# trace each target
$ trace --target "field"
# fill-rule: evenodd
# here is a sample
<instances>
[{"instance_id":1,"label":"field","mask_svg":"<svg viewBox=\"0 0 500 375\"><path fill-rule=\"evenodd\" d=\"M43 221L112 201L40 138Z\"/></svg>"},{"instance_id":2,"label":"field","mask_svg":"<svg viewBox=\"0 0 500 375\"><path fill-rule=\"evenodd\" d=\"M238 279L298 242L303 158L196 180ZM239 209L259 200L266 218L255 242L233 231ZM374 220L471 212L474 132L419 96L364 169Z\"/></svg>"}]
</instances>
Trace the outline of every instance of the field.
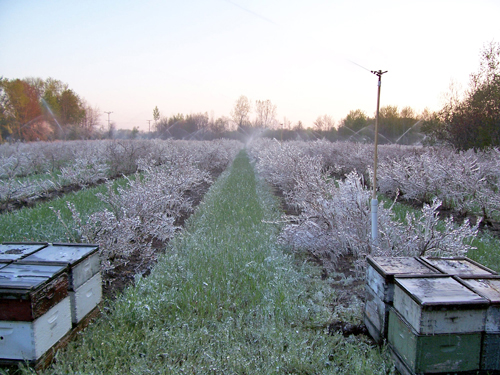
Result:
<instances>
[{"instance_id":1,"label":"field","mask_svg":"<svg viewBox=\"0 0 500 375\"><path fill-rule=\"evenodd\" d=\"M369 206L370 148L366 145L324 142L281 142L259 139L246 146L236 142L158 142L116 145L82 144L79 155L102 155L91 164L71 162L70 157L53 157L44 165L40 156L28 158L46 166L31 169L27 166L10 172L5 165L3 175L5 211L0 217L1 241L77 241L99 243L107 290L106 313L63 353L46 373L215 373L388 374L395 372L385 348L374 345L362 325L364 262L367 254L388 255L467 255L496 270L500 270L496 232L498 216L499 153L495 150L484 154L449 154L449 150L430 149L407 147L388 147L380 151L380 242L370 243ZM34 181L50 181L57 191L72 184L74 192L42 203L43 193L35 189L18 199L6 186L30 185ZM73 167L73 175L85 175L76 166L104 172L98 180L62 183L63 168ZM14 161L17 153L0 149L0 154L13 165L30 165ZM128 167L119 173L117 160L126 160ZM123 151L120 157L95 150L111 150ZM44 144L47 155L52 144ZM119 292L128 280L129 288ZM16 199L26 202L16 206ZM25 148L17 157L28 153Z\"/></svg>"}]
</instances>

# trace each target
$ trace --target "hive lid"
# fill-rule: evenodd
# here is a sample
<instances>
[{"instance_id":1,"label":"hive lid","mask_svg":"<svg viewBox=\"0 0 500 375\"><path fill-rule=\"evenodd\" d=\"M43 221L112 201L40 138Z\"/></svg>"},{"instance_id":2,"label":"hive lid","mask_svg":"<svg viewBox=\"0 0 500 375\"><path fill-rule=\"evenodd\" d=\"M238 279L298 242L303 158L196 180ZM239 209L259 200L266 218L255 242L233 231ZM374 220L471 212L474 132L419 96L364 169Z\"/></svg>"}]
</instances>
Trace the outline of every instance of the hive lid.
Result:
<instances>
[{"instance_id":1,"label":"hive lid","mask_svg":"<svg viewBox=\"0 0 500 375\"><path fill-rule=\"evenodd\" d=\"M0 274L6 274L13 275L19 277L26 277L30 276L35 277L41 277L52 278L57 276L68 269L66 265L42 264L27 264L11 263L5 267L0 270Z\"/></svg>"},{"instance_id":2,"label":"hive lid","mask_svg":"<svg viewBox=\"0 0 500 375\"><path fill-rule=\"evenodd\" d=\"M73 266L80 262L80 261L97 252L98 250L98 245L80 244L52 244L37 252L23 259L23 263L39 264L43 263L62 264Z\"/></svg>"},{"instance_id":3,"label":"hive lid","mask_svg":"<svg viewBox=\"0 0 500 375\"><path fill-rule=\"evenodd\" d=\"M0 296L3 295L13 293L26 293L32 290L37 289L48 281L50 277L30 276L20 276L13 274L8 273L4 273L0 271Z\"/></svg>"},{"instance_id":4,"label":"hive lid","mask_svg":"<svg viewBox=\"0 0 500 375\"><path fill-rule=\"evenodd\" d=\"M367 262L386 278L390 276L401 274L423 275L436 274L441 274L438 270L415 257L377 257L367 256Z\"/></svg>"},{"instance_id":5,"label":"hive lid","mask_svg":"<svg viewBox=\"0 0 500 375\"><path fill-rule=\"evenodd\" d=\"M37 289L46 283L63 273L68 267L64 265L27 265L12 263L0 269L0 295L15 293L26 293Z\"/></svg>"},{"instance_id":6,"label":"hive lid","mask_svg":"<svg viewBox=\"0 0 500 375\"><path fill-rule=\"evenodd\" d=\"M47 246L47 243L4 243L0 245L0 262L7 263L21 259Z\"/></svg>"},{"instance_id":7,"label":"hive lid","mask_svg":"<svg viewBox=\"0 0 500 375\"><path fill-rule=\"evenodd\" d=\"M496 304L500 304L500 279L497 275L497 277L481 278L466 278L462 279L465 285L466 285L480 295L488 299L492 303Z\"/></svg>"},{"instance_id":8,"label":"hive lid","mask_svg":"<svg viewBox=\"0 0 500 375\"><path fill-rule=\"evenodd\" d=\"M395 284L401 288L414 300L420 305L425 306L453 305L457 307L464 305L472 305L488 304L488 300L479 295L462 284L449 275L442 277L433 277L429 278L425 277L411 278L395 278Z\"/></svg>"},{"instance_id":9,"label":"hive lid","mask_svg":"<svg viewBox=\"0 0 500 375\"><path fill-rule=\"evenodd\" d=\"M422 258L423 261L428 263L440 270L442 272L451 275L461 276L464 275L495 275L496 272L472 260L465 257L458 257L456 258Z\"/></svg>"}]
</instances>

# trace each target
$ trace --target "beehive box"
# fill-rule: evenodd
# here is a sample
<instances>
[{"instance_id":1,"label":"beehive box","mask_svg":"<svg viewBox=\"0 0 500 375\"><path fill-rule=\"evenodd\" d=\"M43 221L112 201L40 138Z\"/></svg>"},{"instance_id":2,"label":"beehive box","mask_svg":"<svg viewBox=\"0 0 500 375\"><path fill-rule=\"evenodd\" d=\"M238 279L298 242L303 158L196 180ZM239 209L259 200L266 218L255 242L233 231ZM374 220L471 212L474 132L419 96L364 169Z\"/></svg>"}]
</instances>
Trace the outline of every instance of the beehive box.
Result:
<instances>
[{"instance_id":1,"label":"beehive box","mask_svg":"<svg viewBox=\"0 0 500 375\"><path fill-rule=\"evenodd\" d=\"M0 321L0 359L9 360L36 361L43 355L71 330L71 319L70 298L67 297L52 307L44 314L33 321Z\"/></svg>"},{"instance_id":2,"label":"beehive box","mask_svg":"<svg viewBox=\"0 0 500 375\"><path fill-rule=\"evenodd\" d=\"M370 335L377 343L381 343L387 337L388 319L388 310L390 305L382 301L368 285L366 284L365 289L364 323Z\"/></svg>"},{"instance_id":3,"label":"beehive box","mask_svg":"<svg viewBox=\"0 0 500 375\"><path fill-rule=\"evenodd\" d=\"M72 312L72 320L73 324L77 324L100 303L102 296L102 283L101 274L97 272L91 279L86 282L75 291L70 291L71 308Z\"/></svg>"},{"instance_id":4,"label":"beehive box","mask_svg":"<svg viewBox=\"0 0 500 375\"><path fill-rule=\"evenodd\" d=\"M24 265L13 263L1 269L0 270L0 320L5 321L32 321L43 315L55 305L68 296L68 276L66 266L52 265Z\"/></svg>"},{"instance_id":5,"label":"beehive box","mask_svg":"<svg viewBox=\"0 0 500 375\"><path fill-rule=\"evenodd\" d=\"M75 291L100 271L100 263L97 245L81 244L48 244L50 245L22 259L21 263L26 264L54 264L65 265L69 267L69 290Z\"/></svg>"},{"instance_id":6,"label":"beehive box","mask_svg":"<svg viewBox=\"0 0 500 375\"><path fill-rule=\"evenodd\" d=\"M465 257L443 258L426 258L422 257L421 259L428 264L433 266L437 269L444 273L449 275L462 276L487 276L496 275L496 272L472 260Z\"/></svg>"},{"instance_id":7,"label":"beehive box","mask_svg":"<svg viewBox=\"0 0 500 375\"><path fill-rule=\"evenodd\" d=\"M418 334L395 309L391 308L389 312L389 318L388 341L398 369L402 374L425 374L436 373L445 374L478 370L480 365L481 345L481 332L472 333L424 335Z\"/></svg>"},{"instance_id":8,"label":"beehive box","mask_svg":"<svg viewBox=\"0 0 500 375\"><path fill-rule=\"evenodd\" d=\"M368 264L366 276L365 295L364 322L370 334L375 341L379 343L385 338L387 338L388 318L388 309L392 304L394 292L394 276L407 274L422 275L435 275L440 273L431 266L414 257L398 257L390 258L369 256L367 259Z\"/></svg>"},{"instance_id":9,"label":"beehive box","mask_svg":"<svg viewBox=\"0 0 500 375\"><path fill-rule=\"evenodd\" d=\"M487 310L485 325L485 332L490 333L500 333L500 277L491 276L486 278L465 277L461 278L462 282L476 293L489 300L490 304Z\"/></svg>"},{"instance_id":10,"label":"beehive box","mask_svg":"<svg viewBox=\"0 0 500 375\"><path fill-rule=\"evenodd\" d=\"M430 335L452 333L463 333L482 332L485 328L486 313L489 301L476 293L451 276L444 276L440 277L395 278L395 286L393 307L419 335Z\"/></svg>"},{"instance_id":11,"label":"beehive box","mask_svg":"<svg viewBox=\"0 0 500 375\"><path fill-rule=\"evenodd\" d=\"M92 311L100 302L102 295L102 291L100 271L100 262L97 245L75 244L53 244L23 259L21 264L57 264L69 266L69 294L71 302L72 321L74 325L82 320L88 312Z\"/></svg>"},{"instance_id":12,"label":"beehive box","mask_svg":"<svg viewBox=\"0 0 500 375\"><path fill-rule=\"evenodd\" d=\"M470 288L490 301L490 305L487 310L485 326L485 333L483 334L481 364L481 369L491 371L500 371L500 276L491 276L486 278L462 278L463 282Z\"/></svg>"},{"instance_id":13,"label":"beehive box","mask_svg":"<svg viewBox=\"0 0 500 375\"><path fill-rule=\"evenodd\" d=\"M1 264L10 263L22 259L27 256L47 246L47 243L4 243L0 245L0 268Z\"/></svg>"}]
</instances>

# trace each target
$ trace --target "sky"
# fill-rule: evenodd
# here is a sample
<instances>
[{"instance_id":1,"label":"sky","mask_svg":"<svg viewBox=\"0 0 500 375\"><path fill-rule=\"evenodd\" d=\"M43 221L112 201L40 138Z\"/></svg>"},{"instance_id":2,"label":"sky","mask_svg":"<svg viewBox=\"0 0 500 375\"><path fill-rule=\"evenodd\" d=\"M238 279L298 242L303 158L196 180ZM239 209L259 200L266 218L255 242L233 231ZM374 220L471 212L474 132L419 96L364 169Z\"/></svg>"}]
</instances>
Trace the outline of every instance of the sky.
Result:
<instances>
[{"instance_id":1,"label":"sky","mask_svg":"<svg viewBox=\"0 0 500 375\"><path fill-rule=\"evenodd\" d=\"M157 106L162 116L205 112L214 117L229 116L237 99L244 94L254 105L256 100L269 100L277 106L278 121L301 122L309 127L318 116L328 115L338 122L352 110L360 109L370 116L376 112L377 78L370 70L389 71L382 76L381 105L409 106L419 112L425 109L439 110L452 82L466 89L470 74L478 70L481 50L490 42L500 42L500 0L361 0L176 0L0 0L0 76L10 79L32 77L59 79L92 106L100 108L102 124L107 123L108 115L118 128L148 130L148 120L153 120L153 109Z\"/></svg>"}]
</instances>

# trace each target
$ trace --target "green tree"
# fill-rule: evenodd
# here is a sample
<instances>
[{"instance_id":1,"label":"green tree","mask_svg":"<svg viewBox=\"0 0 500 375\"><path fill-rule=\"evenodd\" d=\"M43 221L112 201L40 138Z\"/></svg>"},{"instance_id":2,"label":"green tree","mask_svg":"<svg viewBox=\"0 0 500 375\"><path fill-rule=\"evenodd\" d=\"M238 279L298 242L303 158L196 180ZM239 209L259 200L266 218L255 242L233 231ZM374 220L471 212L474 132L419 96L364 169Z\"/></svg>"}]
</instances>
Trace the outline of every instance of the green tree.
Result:
<instances>
[{"instance_id":1,"label":"green tree","mask_svg":"<svg viewBox=\"0 0 500 375\"><path fill-rule=\"evenodd\" d=\"M432 123L426 121L424 125L430 137L452 144L458 149L463 150L471 148L478 149L500 145L500 43L491 42L483 48L480 54L480 63L478 72L470 75L469 87L461 98L452 93L447 104L438 112L437 117Z\"/></svg>"},{"instance_id":2,"label":"green tree","mask_svg":"<svg viewBox=\"0 0 500 375\"><path fill-rule=\"evenodd\" d=\"M339 136L345 139L350 137L354 135L358 132L365 128L369 125L369 119L365 113L365 112L360 109L351 110L345 118L341 120L339 125L338 132Z\"/></svg>"},{"instance_id":3,"label":"green tree","mask_svg":"<svg viewBox=\"0 0 500 375\"><path fill-rule=\"evenodd\" d=\"M46 136L43 121L42 113L39 102L39 94L36 88L24 80L16 79L12 80L2 80L2 89L0 94L1 98L4 126L3 131L18 139L34 140L41 139L45 139Z\"/></svg>"}]
</instances>

